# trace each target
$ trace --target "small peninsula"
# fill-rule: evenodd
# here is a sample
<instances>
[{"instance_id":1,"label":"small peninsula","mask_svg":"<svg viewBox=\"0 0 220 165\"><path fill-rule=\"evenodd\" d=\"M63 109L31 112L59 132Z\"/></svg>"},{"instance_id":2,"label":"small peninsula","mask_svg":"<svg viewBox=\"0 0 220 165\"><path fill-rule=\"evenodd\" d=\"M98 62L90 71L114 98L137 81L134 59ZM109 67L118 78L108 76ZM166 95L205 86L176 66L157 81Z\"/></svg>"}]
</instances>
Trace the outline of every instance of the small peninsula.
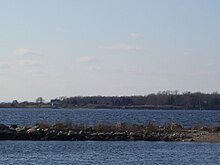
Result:
<instances>
[{"instance_id":1,"label":"small peninsula","mask_svg":"<svg viewBox=\"0 0 220 165\"><path fill-rule=\"evenodd\" d=\"M20 127L17 125L12 125L8 126L0 123L0 140L13 140L46 141L141 141L164 141L187 142L201 142L220 143L220 126L216 126L204 127L199 125L189 128L185 128L180 125L176 123L169 123L161 126L155 123L148 123L144 125L130 124L123 123L109 124L96 124L92 126L87 126L83 124L73 124L70 122L63 123L49 124L41 122L32 127L26 126Z\"/></svg>"}]
</instances>

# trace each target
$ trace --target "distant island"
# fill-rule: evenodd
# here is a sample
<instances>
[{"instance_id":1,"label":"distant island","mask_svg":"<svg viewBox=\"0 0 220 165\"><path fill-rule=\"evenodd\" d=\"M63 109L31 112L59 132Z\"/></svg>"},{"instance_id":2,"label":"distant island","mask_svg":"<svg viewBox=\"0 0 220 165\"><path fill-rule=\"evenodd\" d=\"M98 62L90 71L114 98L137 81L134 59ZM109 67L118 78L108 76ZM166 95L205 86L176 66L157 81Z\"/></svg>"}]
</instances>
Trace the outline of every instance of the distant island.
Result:
<instances>
[{"instance_id":1,"label":"distant island","mask_svg":"<svg viewBox=\"0 0 220 165\"><path fill-rule=\"evenodd\" d=\"M151 94L144 96L143 95L137 96L86 96L64 97L60 97L55 99L51 99L50 102L44 102L44 99L41 97L37 98L35 102L29 102L27 101L23 102L19 102L15 100L10 103L0 103L0 108L72 108L70 109L76 108L80 108L109 109L113 109L117 108L118 109L188 109L209 110L214 109L212 110L219 109L220 111L220 95L218 92L208 93L194 92L196 93L186 92L182 93L178 93L178 91L163 91L156 94Z\"/></svg>"}]
</instances>

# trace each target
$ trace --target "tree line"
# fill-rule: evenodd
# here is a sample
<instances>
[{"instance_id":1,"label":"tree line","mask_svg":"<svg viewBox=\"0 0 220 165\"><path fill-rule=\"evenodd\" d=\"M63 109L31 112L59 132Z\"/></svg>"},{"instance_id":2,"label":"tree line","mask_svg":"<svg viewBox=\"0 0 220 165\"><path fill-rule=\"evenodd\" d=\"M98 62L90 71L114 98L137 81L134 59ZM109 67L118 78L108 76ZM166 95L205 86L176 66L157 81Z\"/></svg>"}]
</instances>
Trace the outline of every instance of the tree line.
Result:
<instances>
[{"instance_id":1,"label":"tree line","mask_svg":"<svg viewBox=\"0 0 220 165\"><path fill-rule=\"evenodd\" d=\"M51 100L52 105L56 107L66 108L77 107L100 108L146 108L159 109L157 108L166 109L203 109L220 109L220 95L218 92L208 93L195 92L195 93L188 92L178 93L178 91L163 91L156 94L153 93L145 96L90 96L62 97L55 99Z\"/></svg>"}]
</instances>

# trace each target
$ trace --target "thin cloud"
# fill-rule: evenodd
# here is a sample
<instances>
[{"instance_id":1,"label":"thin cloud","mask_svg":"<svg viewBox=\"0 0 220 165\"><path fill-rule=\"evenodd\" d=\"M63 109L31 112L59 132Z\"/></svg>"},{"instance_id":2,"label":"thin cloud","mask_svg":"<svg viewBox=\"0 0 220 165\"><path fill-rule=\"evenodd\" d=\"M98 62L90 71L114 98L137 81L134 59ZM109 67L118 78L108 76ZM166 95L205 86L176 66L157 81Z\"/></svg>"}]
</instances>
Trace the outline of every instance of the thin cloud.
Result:
<instances>
[{"instance_id":1,"label":"thin cloud","mask_svg":"<svg viewBox=\"0 0 220 165\"><path fill-rule=\"evenodd\" d=\"M93 62L97 60L98 59L94 56L83 56L85 57L80 57L75 60L79 63L84 63Z\"/></svg>"},{"instance_id":2,"label":"thin cloud","mask_svg":"<svg viewBox=\"0 0 220 165\"><path fill-rule=\"evenodd\" d=\"M55 30L55 32L64 32L64 28L62 27L56 27Z\"/></svg>"},{"instance_id":3,"label":"thin cloud","mask_svg":"<svg viewBox=\"0 0 220 165\"><path fill-rule=\"evenodd\" d=\"M42 53L36 50L25 48L17 48L14 52L15 55L39 55Z\"/></svg>"},{"instance_id":4,"label":"thin cloud","mask_svg":"<svg viewBox=\"0 0 220 165\"><path fill-rule=\"evenodd\" d=\"M103 71L104 69L102 67L98 66L91 66L90 68L89 66L89 71L96 71L94 72L99 71Z\"/></svg>"},{"instance_id":5,"label":"thin cloud","mask_svg":"<svg viewBox=\"0 0 220 165\"><path fill-rule=\"evenodd\" d=\"M141 46L137 45L123 44L117 44L115 45L106 46L102 46L98 47L101 49L108 50L119 50L126 51L135 50L136 51L141 50L144 48Z\"/></svg>"},{"instance_id":6,"label":"thin cloud","mask_svg":"<svg viewBox=\"0 0 220 165\"><path fill-rule=\"evenodd\" d=\"M9 65L5 63L0 63L0 70L8 69L9 67Z\"/></svg>"},{"instance_id":7,"label":"thin cloud","mask_svg":"<svg viewBox=\"0 0 220 165\"><path fill-rule=\"evenodd\" d=\"M115 72L119 73L134 74L139 74L143 73L143 72L142 68L128 68L112 67L105 67L95 66L91 66L90 68L89 66L89 71L100 72Z\"/></svg>"},{"instance_id":8,"label":"thin cloud","mask_svg":"<svg viewBox=\"0 0 220 165\"><path fill-rule=\"evenodd\" d=\"M41 70L32 70L28 72L31 74L38 75L39 75L39 76L47 74L43 71Z\"/></svg>"},{"instance_id":9,"label":"thin cloud","mask_svg":"<svg viewBox=\"0 0 220 165\"><path fill-rule=\"evenodd\" d=\"M25 67L35 67L36 68L43 67L43 64L41 62L32 60L22 60L19 62L20 66Z\"/></svg>"},{"instance_id":10,"label":"thin cloud","mask_svg":"<svg viewBox=\"0 0 220 165\"><path fill-rule=\"evenodd\" d=\"M130 33L129 36L133 38L137 38L141 37L141 34L139 33Z\"/></svg>"},{"instance_id":11,"label":"thin cloud","mask_svg":"<svg viewBox=\"0 0 220 165\"><path fill-rule=\"evenodd\" d=\"M218 67L218 64L215 62L209 62L211 63L207 63L206 62L205 67L209 68L212 67L215 68L213 67Z\"/></svg>"}]
</instances>

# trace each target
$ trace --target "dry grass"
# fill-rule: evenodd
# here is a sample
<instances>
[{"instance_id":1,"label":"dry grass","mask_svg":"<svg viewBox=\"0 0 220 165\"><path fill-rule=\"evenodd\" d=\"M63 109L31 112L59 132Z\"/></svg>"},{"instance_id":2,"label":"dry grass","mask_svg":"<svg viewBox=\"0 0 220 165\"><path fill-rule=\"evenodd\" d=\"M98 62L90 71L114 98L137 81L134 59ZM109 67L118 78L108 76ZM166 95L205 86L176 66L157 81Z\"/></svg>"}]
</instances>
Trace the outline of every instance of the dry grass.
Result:
<instances>
[{"instance_id":1,"label":"dry grass","mask_svg":"<svg viewBox=\"0 0 220 165\"><path fill-rule=\"evenodd\" d=\"M119 122L119 123L116 124L114 129L116 130L114 131L123 131L132 132L143 131L144 130L144 126L142 125L132 124L128 124Z\"/></svg>"},{"instance_id":2,"label":"dry grass","mask_svg":"<svg viewBox=\"0 0 220 165\"><path fill-rule=\"evenodd\" d=\"M64 126L68 129L72 129L73 128L73 124L72 120L68 119L66 119L64 123Z\"/></svg>"},{"instance_id":3,"label":"dry grass","mask_svg":"<svg viewBox=\"0 0 220 165\"><path fill-rule=\"evenodd\" d=\"M121 132L133 132L142 131L146 128L145 127L144 125L130 124L128 124L123 122L119 122L115 124L96 124L93 126L93 130L100 132L109 132L113 131L116 132L114 131Z\"/></svg>"},{"instance_id":4,"label":"dry grass","mask_svg":"<svg viewBox=\"0 0 220 165\"><path fill-rule=\"evenodd\" d=\"M86 124L73 124L72 127L73 130L85 130L89 128Z\"/></svg>"},{"instance_id":5,"label":"dry grass","mask_svg":"<svg viewBox=\"0 0 220 165\"><path fill-rule=\"evenodd\" d=\"M191 129L198 130L203 130L205 127L203 123L201 122L195 122L192 127Z\"/></svg>"},{"instance_id":6,"label":"dry grass","mask_svg":"<svg viewBox=\"0 0 220 165\"><path fill-rule=\"evenodd\" d=\"M150 122L145 125L145 130L148 132L156 132L160 130L160 127L158 123L152 122Z\"/></svg>"},{"instance_id":7,"label":"dry grass","mask_svg":"<svg viewBox=\"0 0 220 165\"><path fill-rule=\"evenodd\" d=\"M85 124L75 124L70 120L66 120L66 121L62 123L62 122L54 124L50 124L46 122L42 121L36 124L37 127L41 129L56 130L60 130L64 131L69 130L73 130L77 131L84 130L92 130L98 132L158 132L162 131L171 132L179 132L183 130L184 128L180 125L176 123L168 123L162 126L161 127L158 123L152 122L146 123L145 125L129 124L123 122L119 122L115 124L97 123L95 124L91 127L89 127ZM196 122L191 128L188 129L195 130L207 131L211 132L216 133L220 132L220 126L211 126L207 128L200 122Z\"/></svg>"},{"instance_id":8,"label":"dry grass","mask_svg":"<svg viewBox=\"0 0 220 165\"><path fill-rule=\"evenodd\" d=\"M220 132L220 126L211 126L206 129L210 132L216 133Z\"/></svg>"},{"instance_id":9,"label":"dry grass","mask_svg":"<svg viewBox=\"0 0 220 165\"><path fill-rule=\"evenodd\" d=\"M173 131L177 132L182 130L183 128L180 124L174 123L168 123L164 125L164 130L168 132L175 132Z\"/></svg>"},{"instance_id":10,"label":"dry grass","mask_svg":"<svg viewBox=\"0 0 220 165\"><path fill-rule=\"evenodd\" d=\"M108 124L96 124L93 126L93 130L100 132L110 132L114 130L113 126L114 127L115 126Z\"/></svg>"},{"instance_id":11,"label":"dry grass","mask_svg":"<svg viewBox=\"0 0 220 165\"><path fill-rule=\"evenodd\" d=\"M52 126L48 123L43 121L42 121L40 122L39 122L35 124L38 128L43 129L49 128L48 129Z\"/></svg>"},{"instance_id":12,"label":"dry grass","mask_svg":"<svg viewBox=\"0 0 220 165\"><path fill-rule=\"evenodd\" d=\"M159 125L155 123L149 123L146 125L128 124L123 122L119 122L115 124L95 123L92 127L89 127L85 124L73 124L72 121L68 120L66 120L66 121L62 123L50 124L47 123L42 121L36 124L37 127L41 129L61 130L89 130L87 129L93 130L99 132L112 132L110 131L125 132L123 131L129 132L148 131L154 132L159 130Z\"/></svg>"}]
</instances>

